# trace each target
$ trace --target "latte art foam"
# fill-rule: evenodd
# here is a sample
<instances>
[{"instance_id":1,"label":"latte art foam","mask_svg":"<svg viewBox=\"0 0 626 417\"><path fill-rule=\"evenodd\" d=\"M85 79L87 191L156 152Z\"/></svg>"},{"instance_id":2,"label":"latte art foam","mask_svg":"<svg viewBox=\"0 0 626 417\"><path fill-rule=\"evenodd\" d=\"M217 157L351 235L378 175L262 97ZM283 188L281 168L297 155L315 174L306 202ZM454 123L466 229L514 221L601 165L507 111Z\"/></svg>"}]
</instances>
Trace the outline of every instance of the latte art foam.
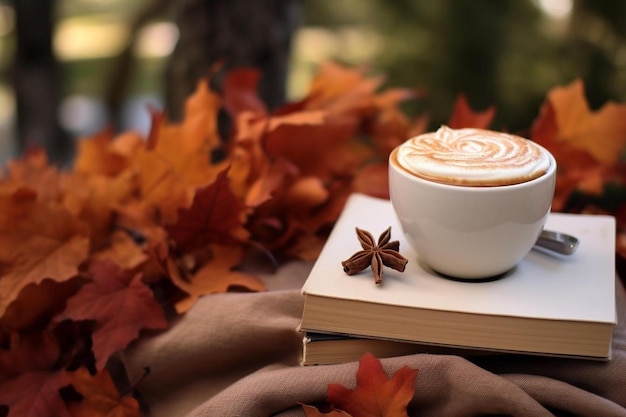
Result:
<instances>
[{"instance_id":1,"label":"latte art foam","mask_svg":"<svg viewBox=\"0 0 626 417\"><path fill-rule=\"evenodd\" d=\"M510 134L481 129L468 128L462 129L453 129L443 126L435 132L426 133L410 139L398 147L396 156L398 164L410 173L430 180L457 185L484 186L509 185L528 181L544 174L550 166L550 158L547 151L532 141Z\"/></svg>"}]
</instances>

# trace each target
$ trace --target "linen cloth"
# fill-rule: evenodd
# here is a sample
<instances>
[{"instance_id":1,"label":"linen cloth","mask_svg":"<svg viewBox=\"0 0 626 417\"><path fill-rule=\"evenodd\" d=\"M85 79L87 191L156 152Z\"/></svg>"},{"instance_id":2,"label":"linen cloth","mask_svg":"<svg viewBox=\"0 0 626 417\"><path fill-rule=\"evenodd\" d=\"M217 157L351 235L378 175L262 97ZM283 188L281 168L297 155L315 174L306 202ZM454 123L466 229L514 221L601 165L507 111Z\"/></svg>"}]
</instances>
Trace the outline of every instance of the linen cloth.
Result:
<instances>
[{"instance_id":1,"label":"linen cloth","mask_svg":"<svg viewBox=\"0 0 626 417\"><path fill-rule=\"evenodd\" d=\"M193 417L234 417L305 416L299 403L312 404L325 400L328 383L339 383L351 389L355 387L358 362L344 364L302 367L299 363L303 338L297 331L304 299L299 291L312 265L295 263L287 265L278 274L263 276L269 291L258 293L230 293L205 296L165 332L142 338L124 353L123 360L131 380L137 380L147 366L152 371L137 387L149 409L149 416L162 417L182 416ZM404 365L418 369L414 397L408 408L408 416L469 416L492 415L525 416L626 416L626 292L619 278L616 282L618 324L613 335L613 355L610 361L599 361L504 354L464 358L459 356L422 354L380 359L388 377Z\"/></svg>"}]
</instances>

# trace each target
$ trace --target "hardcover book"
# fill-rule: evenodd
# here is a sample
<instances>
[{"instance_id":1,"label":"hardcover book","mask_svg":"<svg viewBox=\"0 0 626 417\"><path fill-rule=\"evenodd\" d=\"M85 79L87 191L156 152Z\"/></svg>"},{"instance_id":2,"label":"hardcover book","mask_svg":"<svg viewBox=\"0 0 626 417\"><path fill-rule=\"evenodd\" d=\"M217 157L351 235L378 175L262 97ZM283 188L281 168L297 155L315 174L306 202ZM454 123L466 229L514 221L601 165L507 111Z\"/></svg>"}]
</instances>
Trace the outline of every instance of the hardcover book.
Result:
<instances>
[{"instance_id":1,"label":"hardcover book","mask_svg":"<svg viewBox=\"0 0 626 417\"><path fill-rule=\"evenodd\" d=\"M405 240L390 201L354 193L347 202L301 291L304 296L304 305L300 327L301 332L321 333L478 350L603 359L610 359L612 330L616 324L615 287L615 220L612 216L551 213L544 228L574 235L581 241L574 255L562 256L533 249L514 269L496 279L480 281L463 281L440 276L421 262L418 255ZM382 284L376 285L369 269L350 276L343 271L341 263L361 248L354 228L366 229L376 237L391 225L392 240L399 240L401 254L410 260L403 273L384 267Z\"/></svg>"}]
</instances>

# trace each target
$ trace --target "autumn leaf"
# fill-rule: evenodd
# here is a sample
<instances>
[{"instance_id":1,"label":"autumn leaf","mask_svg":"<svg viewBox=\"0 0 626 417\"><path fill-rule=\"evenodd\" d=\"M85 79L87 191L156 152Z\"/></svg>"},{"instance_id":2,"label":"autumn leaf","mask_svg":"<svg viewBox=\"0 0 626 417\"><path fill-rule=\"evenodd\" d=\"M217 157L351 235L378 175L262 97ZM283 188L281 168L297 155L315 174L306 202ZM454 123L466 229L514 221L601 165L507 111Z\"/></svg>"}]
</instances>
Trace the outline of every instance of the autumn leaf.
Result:
<instances>
[{"instance_id":1,"label":"autumn leaf","mask_svg":"<svg viewBox=\"0 0 626 417\"><path fill-rule=\"evenodd\" d=\"M530 131L530 138L548 149L554 156L558 166L556 187L552 206L554 211L561 211L565 209L568 199L575 190L579 190L598 195L602 193L602 183L610 174L613 167L596 159L588 149L579 147L574 142L562 140L557 115L557 108L548 100L542 107L539 115L532 124ZM583 96L578 96L577 100L585 100ZM586 102L581 106L586 108ZM576 107L581 105L572 103Z\"/></svg>"},{"instance_id":2,"label":"autumn leaf","mask_svg":"<svg viewBox=\"0 0 626 417\"><path fill-rule=\"evenodd\" d=\"M483 111L478 112L473 110L470 106L466 96L464 94L460 94L457 98L454 105L452 113L448 122L448 126L455 129L466 128L473 128L488 129L495 115L495 107L492 106Z\"/></svg>"},{"instance_id":3,"label":"autumn leaf","mask_svg":"<svg viewBox=\"0 0 626 417\"><path fill-rule=\"evenodd\" d=\"M244 68L242 69L236 69L231 71L226 75L224 83L224 106L231 116L235 117L240 113L246 111L258 114L265 115L267 111L266 107L262 100L259 98L257 90L259 81L261 75L259 71L251 68Z\"/></svg>"},{"instance_id":4,"label":"autumn leaf","mask_svg":"<svg viewBox=\"0 0 626 417\"><path fill-rule=\"evenodd\" d=\"M61 191L61 176L57 168L49 164L47 156L42 148L29 148L20 159L7 161L7 182L12 183L17 187L27 187L35 191L39 200L46 201L58 201Z\"/></svg>"},{"instance_id":5,"label":"autumn leaf","mask_svg":"<svg viewBox=\"0 0 626 417\"><path fill-rule=\"evenodd\" d=\"M96 358L97 369L102 369L111 355L117 351L124 348L132 341L138 337L141 329L163 329L168 325L161 307L155 300L152 292L146 285L142 283L140 274L133 275L128 273L109 261L92 261L89 270L92 282L86 284L72 297L68 301L65 310L55 318L58 322L67 319L76 321L83 320L92 320L96 323L93 335L93 351Z\"/></svg>"},{"instance_id":6,"label":"autumn leaf","mask_svg":"<svg viewBox=\"0 0 626 417\"><path fill-rule=\"evenodd\" d=\"M614 164L618 159L626 144L626 104L620 104L612 102L607 102L598 111L592 111L589 107L585 96L584 85L581 80L577 80L566 86L554 88L548 94L546 104L553 108L557 132L555 139L556 143L563 142L569 144L574 148L588 152L598 161L605 164Z\"/></svg>"},{"instance_id":7,"label":"autumn leaf","mask_svg":"<svg viewBox=\"0 0 626 417\"><path fill-rule=\"evenodd\" d=\"M15 336L12 341L10 350L0 350L0 405L5 405L9 407L8 417L34 417L49 416L70 417L58 390L68 384L67 373L63 370L58 370L53 367L60 354L59 343L50 333L43 333L40 337L25 339Z\"/></svg>"},{"instance_id":8,"label":"autumn leaf","mask_svg":"<svg viewBox=\"0 0 626 417\"><path fill-rule=\"evenodd\" d=\"M129 233L121 230L117 230L110 234L110 244L105 248L92 254L93 259L107 260L111 261L126 270L133 270L148 260L149 256Z\"/></svg>"},{"instance_id":9,"label":"autumn leaf","mask_svg":"<svg viewBox=\"0 0 626 417\"><path fill-rule=\"evenodd\" d=\"M167 267L174 284L187 293L187 297L176 304L176 310L179 314L189 310L200 296L211 294L225 292L231 288L241 288L251 291L264 291L265 287L262 281L254 275L234 270L242 261L243 252L240 246L212 245L213 258L188 277L181 274L180 268L169 258Z\"/></svg>"},{"instance_id":10,"label":"autumn leaf","mask_svg":"<svg viewBox=\"0 0 626 417\"><path fill-rule=\"evenodd\" d=\"M337 384L329 384L328 389L328 401L337 408L346 411L353 417L408 417L407 407L414 394L414 384L418 371L405 366L400 369L390 379L386 375L379 360L368 352L360 360L356 378L356 388L352 390Z\"/></svg>"},{"instance_id":11,"label":"autumn leaf","mask_svg":"<svg viewBox=\"0 0 626 417\"><path fill-rule=\"evenodd\" d=\"M36 194L26 189L21 189L7 196L0 195L0 286L0 317L3 315L8 305L16 299L23 288L32 283L38 283L48 278L60 281L68 280L77 274L79 265L87 258L89 246L88 230L86 224L75 218L64 208L55 204L38 201Z\"/></svg>"},{"instance_id":12,"label":"autumn leaf","mask_svg":"<svg viewBox=\"0 0 626 417\"><path fill-rule=\"evenodd\" d=\"M70 402L69 407L69 411L72 417L141 417L138 401L134 398L129 396L121 396L118 392L108 371L105 369L93 376L84 368L79 368L76 372L68 372L68 379L76 391L84 397L81 402Z\"/></svg>"},{"instance_id":13,"label":"autumn leaf","mask_svg":"<svg viewBox=\"0 0 626 417\"><path fill-rule=\"evenodd\" d=\"M45 328L51 318L63 309L68 298L77 292L80 287L84 282L84 278L76 277L66 281L60 282L50 279L45 279L38 284L34 283L29 284L23 288L19 294L18 298L9 305L5 313L0 320L0 333L7 335L17 331L34 330L38 328Z\"/></svg>"},{"instance_id":14,"label":"autumn leaf","mask_svg":"<svg viewBox=\"0 0 626 417\"><path fill-rule=\"evenodd\" d=\"M197 88L192 95L188 97L185 103L185 113L183 119L180 123L170 123L164 118L156 118L154 122L159 124L155 131L154 146L146 151L157 156L186 184L194 187L203 186L212 181L218 172L211 162L211 153L222 146L217 127L217 119L221 104L221 98L209 88L207 79L203 79L198 82Z\"/></svg>"},{"instance_id":15,"label":"autumn leaf","mask_svg":"<svg viewBox=\"0 0 626 417\"><path fill-rule=\"evenodd\" d=\"M138 134L134 132L127 132L117 137L114 137L111 129L106 129L92 137L84 138L77 142L77 155L74 161L74 171L86 174L93 174L109 176L113 176L120 173L130 165L130 159L136 150L143 146L143 138Z\"/></svg>"},{"instance_id":16,"label":"autumn leaf","mask_svg":"<svg viewBox=\"0 0 626 417\"><path fill-rule=\"evenodd\" d=\"M182 207L189 207L193 198L194 190L177 172L170 162L155 153L144 150L137 153L136 160L139 179L140 202L145 208L146 212L154 213L155 221L165 224L175 222L177 218L178 209Z\"/></svg>"},{"instance_id":17,"label":"autumn leaf","mask_svg":"<svg viewBox=\"0 0 626 417\"><path fill-rule=\"evenodd\" d=\"M244 218L243 204L240 199L233 194L229 186L228 168L220 173L213 183L198 190L190 207L185 209L179 209L178 220L175 224L166 227L170 237L174 240L178 249L189 252L211 242L218 243L234 243L245 240L248 234L243 226Z\"/></svg>"}]
</instances>

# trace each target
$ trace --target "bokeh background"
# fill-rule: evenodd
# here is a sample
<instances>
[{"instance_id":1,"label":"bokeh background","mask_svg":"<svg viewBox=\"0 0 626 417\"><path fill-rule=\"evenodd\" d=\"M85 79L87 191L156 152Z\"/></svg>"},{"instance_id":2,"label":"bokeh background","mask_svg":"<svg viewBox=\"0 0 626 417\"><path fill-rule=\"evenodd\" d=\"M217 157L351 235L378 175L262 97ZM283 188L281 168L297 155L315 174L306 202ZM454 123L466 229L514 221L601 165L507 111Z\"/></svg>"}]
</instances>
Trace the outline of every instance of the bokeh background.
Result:
<instances>
[{"instance_id":1,"label":"bokeh background","mask_svg":"<svg viewBox=\"0 0 626 417\"><path fill-rule=\"evenodd\" d=\"M271 107L303 96L319 63L330 59L350 65L366 66L371 73L386 75L386 86L416 87L426 92L425 96L406 105L407 114L429 113L432 128L448 119L454 99L462 92L476 111L495 105L497 110L494 128L520 132L529 127L549 89L583 78L590 106L597 109L608 100L626 101L626 2L605 0L393 0L133 0L0 0L0 164L20 154L26 145L45 145L53 161L64 164L71 160L73 142L111 126L117 130L135 129L146 133L150 125L148 106L166 110L173 120L180 116L181 103L200 76L206 75L213 64L223 59L235 66L258 66L264 73L262 95Z\"/></svg>"}]
</instances>

